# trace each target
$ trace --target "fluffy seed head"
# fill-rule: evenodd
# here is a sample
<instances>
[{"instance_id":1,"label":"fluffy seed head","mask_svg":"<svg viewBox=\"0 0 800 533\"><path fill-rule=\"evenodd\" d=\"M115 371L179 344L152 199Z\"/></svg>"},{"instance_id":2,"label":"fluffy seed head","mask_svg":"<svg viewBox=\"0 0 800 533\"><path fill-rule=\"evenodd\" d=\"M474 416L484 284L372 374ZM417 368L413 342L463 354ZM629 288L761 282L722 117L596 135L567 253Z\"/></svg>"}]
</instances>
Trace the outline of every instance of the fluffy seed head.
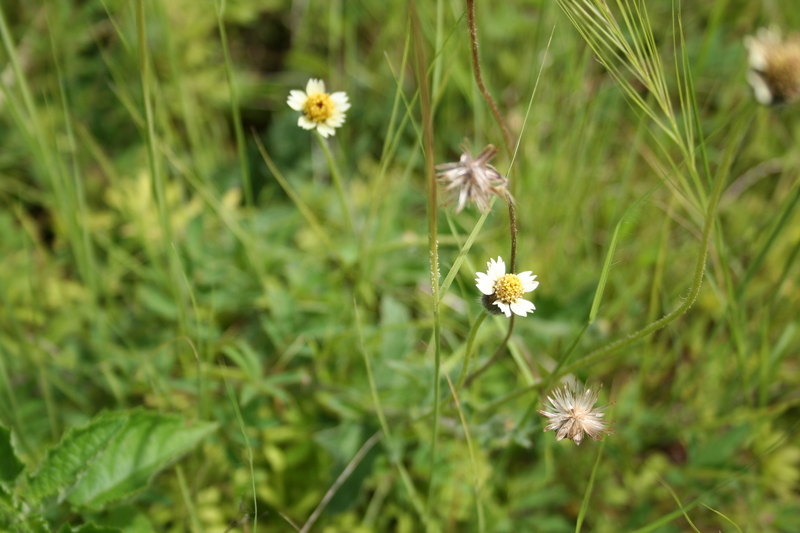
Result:
<instances>
[{"instance_id":1,"label":"fluffy seed head","mask_svg":"<svg viewBox=\"0 0 800 533\"><path fill-rule=\"evenodd\" d=\"M597 401L597 391L586 388L577 381L574 386L565 385L562 389L556 389L547 398L551 405L545 405L545 410L538 410L538 412L549 419L549 423L543 431L555 430L557 442L567 437L579 446L586 434L594 440L602 440L604 435L614 433L603 418L605 410L608 406L595 409L594 405Z\"/></svg>"},{"instance_id":2,"label":"fluffy seed head","mask_svg":"<svg viewBox=\"0 0 800 533\"><path fill-rule=\"evenodd\" d=\"M477 157L473 158L468 148L462 144L461 148L463 152L458 162L441 164L436 167L439 182L445 185L445 190L457 192L458 202L456 213L460 212L469 200L474 202L481 211L485 213L489 208L489 203L493 193L511 202L510 196L507 190L507 179L497 171L495 167L488 163L497 153L497 149L492 145L486 146Z\"/></svg>"}]
</instances>

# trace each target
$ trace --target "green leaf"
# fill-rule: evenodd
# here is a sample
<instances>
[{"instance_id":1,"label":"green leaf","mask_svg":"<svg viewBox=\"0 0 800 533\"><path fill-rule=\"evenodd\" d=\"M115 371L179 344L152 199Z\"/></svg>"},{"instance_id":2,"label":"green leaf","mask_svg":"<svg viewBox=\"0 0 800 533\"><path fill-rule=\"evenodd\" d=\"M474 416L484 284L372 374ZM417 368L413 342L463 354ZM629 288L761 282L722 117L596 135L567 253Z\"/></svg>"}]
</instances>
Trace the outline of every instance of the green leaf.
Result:
<instances>
[{"instance_id":1,"label":"green leaf","mask_svg":"<svg viewBox=\"0 0 800 533\"><path fill-rule=\"evenodd\" d=\"M98 456L102 455L112 438L120 431L127 421L127 417L116 414L101 414L90 421L85 427L72 429L66 433L55 447L51 448L29 481L28 496L35 501L57 492L61 493L75 484L80 477Z\"/></svg>"},{"instance_id":2,"label":"green leaf","mask_svg":"<svg viewBox=\"0 0 800 533\"><path fill-rule=\"evenodd\" d=\"M109 444L104 454L91 465L68 499L73 505L99 508L111 501L123 498L146 487L152 477L171 462L188 451L217 428L215 423L191 422L181 417L141 411L130 413L129 421Z\"/></svg>"},{"instance_id":3,"label":"green leaf","mask_svg":"<svg viewBox=\"0 0 800 533\"><path fill-rule=\"evenodd\" d=\"M94 523L90 523L75 527L65 524L58 530L58 533L121 533L121 529L94 525Z\"/></svg>"},{"instance_id":4,"label":"green leaf","mask_svg":"<svg viewBox=\"0 0 800 533\"><path fill-rule=\"evenodd\" d=\"M14 451L11 441L11 432L7 428L0 426L0 483L9 483L14 481L24 467L23 463L18 459Z\"/></svg>"}]
</instances>

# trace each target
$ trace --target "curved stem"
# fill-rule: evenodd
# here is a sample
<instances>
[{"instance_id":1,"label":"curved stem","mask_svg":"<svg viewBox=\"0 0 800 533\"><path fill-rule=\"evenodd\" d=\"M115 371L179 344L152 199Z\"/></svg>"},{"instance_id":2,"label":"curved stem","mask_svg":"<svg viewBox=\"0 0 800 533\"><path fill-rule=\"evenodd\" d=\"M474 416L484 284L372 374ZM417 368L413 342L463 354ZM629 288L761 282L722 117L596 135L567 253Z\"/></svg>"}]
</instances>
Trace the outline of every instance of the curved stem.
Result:
<instances>
[{"instance_id":1,"label":"curved stem","mask_svg":"<svg viewBox=\"0 0 800 533\"><path fill-rule=\"evenodd\" d=\"M487 310L482 310L481 314L476 318L470 330L467 342L463 366L455 388L458 391L464 383L471 360L471 356L478 330L488 314Z\"/></svg>"},{"instance_id":2,"label":"curved stem","mask_svg":"<svg viewBox=\"0 0 800 533\"><path fill-rule=\"evenodd\" d=\"M483 80L478 49L478 44L477 31L475 23L475 11L474 0L467 0L468 25L471 41L472 59L477 86L490 108L494 117L501 129L507 154L511 159L513 144L509 130L504 120L501 115L496 103L486 88Z\"/></svg>"},{"instance_id":3,"label":"curved stem","mask_svg":"<svg viewBox=\"0 0 800 533\"><path fill-rule=\"evenodd\" d=\"M593 364L606 355L612 352L625 347L664 327L685 313L694 304L702 285L709 244L716 217L717 208L725 180L720 176L717 180L707 212L701 242L701 249L695 269L692 285L688 296L681 305L660 319L629 335L625 338L611 343L590 353L578 361L561 370L556 379L573 372L579 368Z\"/></svg>"},{"instance_id":4,"label":"curved stem","mask_svg":"<svg viewBox=\"0 0 800 533\"><path fill-rule=\"evenodd\" d=\"M515 315L512 315L507 333L500 345L493 356L467 378L464 384L465 387L469 387L472 382L481 375L498 360L504 355L506 347L508 343L514 328Z\"/></svg>"}]
</instances>

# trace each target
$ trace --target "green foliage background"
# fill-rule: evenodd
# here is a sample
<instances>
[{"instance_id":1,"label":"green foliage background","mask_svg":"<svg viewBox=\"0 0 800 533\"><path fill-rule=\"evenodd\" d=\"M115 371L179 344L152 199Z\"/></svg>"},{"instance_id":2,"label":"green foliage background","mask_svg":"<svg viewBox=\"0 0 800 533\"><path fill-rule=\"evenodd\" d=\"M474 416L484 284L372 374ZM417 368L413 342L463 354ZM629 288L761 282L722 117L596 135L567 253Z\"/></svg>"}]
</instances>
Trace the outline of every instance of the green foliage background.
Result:
<instances>
[{"instance_id":1,"label":"green foliage background","mask_svg":"<svg viewBox=\"0 0 800 533\"><path fill-rule=\"evenodd\" d=\"M144 28L137 26L137 2L125 0L43 1L2 0L6 32L0 60L0 423L12 430L14 451L31 471L69 428L86 425L97 414L139 408L219 427L140 491L97 509L49 498L41 509L45 527L14 505L0 508L2 527L41 530L91 521L128 531L292 531L306 520L363 444L380 429L365 365L367 356L397 450L381 439L339 488L312 530L332 532L421 531L424 526L394 460L404 466L423 503L430 489L433 531L562 532L583 531L794 531L800 521L798 310L800 115L799 107L758 108L746 84L744 36L769 23L800 30L795 0L686 2L680 13L706 150L714 170L734 141L732 123L744 124L719 210L702 292L690 311L665 329L576 372L601 390L617 432L602 443L557 442L534 411L545 398L540 390L497 401L547 377L585 326L615 228L623 221L597 320L589 324L570 361L635 331L680 305L691 284L704 219L670 182L669 141L618 87L553 0L477 2L483 76L520 145L510 174L520 222L518 270L532 270L542 285L531 295L538 311L517 323L507 355L460 395L462 411L443 409L435 468L430 468L434 368L424 160L413 60L407 1L143 0ZM417 2L433 93L435 161L455 161L466 138L475 150L503 139L474 83L463 2ZM508 254L507 215L496 204L441 305L443 372L458 377L470 325L480 311L473 279L489 258ZM331 91L346 90L353 105L330 145L342 174L356 235L350 234L322 151L285 103L289 90L303 88L309 77L323 78ZM481 215L472 207L457 215L450 204L440 206L439 253L444 277ZM672 1L646 1L675 105L679 105ZM507 319L490 318L478 333L475 356L490 358L505 333ZM140 29L144 29L152 118L147 115L140 66ZM243 144L236 145L236 101L241 110ZM1 478L0 502L13 502L7 478ZM512 162L501 153L494 163L504 173ZM623 218L624 212L661 182L655 190Z\"/></svg>"}]
</instances>

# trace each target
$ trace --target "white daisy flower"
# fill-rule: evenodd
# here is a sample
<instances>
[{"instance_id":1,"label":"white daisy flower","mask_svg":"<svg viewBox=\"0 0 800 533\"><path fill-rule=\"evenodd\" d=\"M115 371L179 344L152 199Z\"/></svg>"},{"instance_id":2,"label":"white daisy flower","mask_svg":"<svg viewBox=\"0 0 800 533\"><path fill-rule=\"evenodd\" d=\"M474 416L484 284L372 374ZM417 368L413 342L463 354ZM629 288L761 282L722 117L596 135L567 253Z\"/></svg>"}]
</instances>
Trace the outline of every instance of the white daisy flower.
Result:
<instances>
[{"instance_id":1,"label":"white daisy flower","mask_svg":"<svg viewBox=\"0 0 800 533\"><path fill-rule=\"evenodd\" d=\"M458 162L445 163L436 166L439 182L446 184L445 191L456 190L458 194L457 214L463 209L468 200L474 202L482 212L487 212L493 193L510 201L510 196L507 191L507 179L497 171L495 167L488 163L497 153L497 149L492 145L486 146L477 157L473 158L468 147L462 145L461 148L463 152Z\"/></svg>"},{"instance_id":2,"label":"white daisy flower","mask_svg":"<svg viewBox=\"0 0 800 533\"><path fill-rule=\"evenodd\" d=\"M577 381L573 389L566 384L562 390L555 390L552 395L547 397L551 405L545 405L546 410L536 411L549 419L549 425L545 427L544 431L555 430L557 441L567 438L580 445L586 433L594 440L602 440L604 435L614 433L604 418L604 411L608 406L595 409L594 405L597 401L597 391L591 391Z\"/></svg>"},{"instance_id":3,"label":"white daisy flower","mask_svg":"<svg viewBox=\"0 0 800 533\"><path fill-rule=\"evenodd\" d=\"M293 109L303 113L298 120L298 125L302 128L308 130L316 129L324 137L335 135L335 129L341 126L345 120L345 112L351 107L345 92L337 92L330 94L325 91L324 81L312 78L307 83L305 92L300 90L292 90L287 100L287 104Z\"/></svg>"},{"instance_id":4,"label":"white daisy flower","mask_svg":"<svg viewBox=\"0 0 800 533\"><path fill-rule=\"evenodd\" d=\"M499 256L496 261L492 258L487 264L487 273L477 272L476 285L483 295L482 302L487 311L494 314L504 313L507 317L511 317L512 312L523 317L535 310L535 305L531 302L522 298L523 294L535 290L540 283L535 280L536 276L532 276L530 271L514 274L505 272L505 263Z\"/></svg>"},{"instance_id":5,"label":"white daisy flower","mask_svg":"<svg viewBox=\"0 0 800 533\"><path fill-rule=\"evenodd\" d=\"M754 36L745 36L744 43L748 51L748 58L749 68L747 78L754 92L757 101L765 105L796 102L800 100L800 35L794 35L784 41L776 28L770 29L760 28Z\"/></svg>"}]
</instances>

